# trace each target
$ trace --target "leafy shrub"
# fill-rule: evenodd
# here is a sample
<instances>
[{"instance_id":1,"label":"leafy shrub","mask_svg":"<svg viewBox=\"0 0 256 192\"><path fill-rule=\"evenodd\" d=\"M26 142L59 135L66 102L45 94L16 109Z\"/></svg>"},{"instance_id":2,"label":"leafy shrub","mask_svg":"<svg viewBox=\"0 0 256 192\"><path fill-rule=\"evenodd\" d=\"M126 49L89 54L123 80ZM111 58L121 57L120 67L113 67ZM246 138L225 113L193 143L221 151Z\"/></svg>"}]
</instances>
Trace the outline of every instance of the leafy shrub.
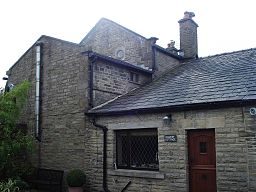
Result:
<instances>
[{"instance_id":1,"label":"leafy shrub","mask_svg":"<svg viewBox=\"0 0 256 192\"><path fill-rule=\"evenodd\" d=\"M20 179L16 179L18 180L15 180L15 183L17 187L21 190L25 190L30 188L29 187L28 183L27 183L24 181Z\"/></svg>"},{"instance_id":2,"label":"leafy shrub","mask_svg":"<svg viewBox=\"0 0 256 192\"><path fill-rule=\"evenodd\" d=\"M31 165L27 159L27 154L32 152L34 148L34 143L32 137L26 134L22 128L17 127L17 123L19 119L24 105L25 105L30 85L28 81L24 81L24 82L16 86L10 91L0 95L0 180L6 180L9 178L16 178L25 176L29 171Z\"/></svg>"},{"instance_id":3,"label":"leafy shrub","mask_svg":"<svg viewBox=\"0 0 256 192\"><path fill-rule=\"evenodd\" d=\"M7 179L9 180L6 182L2 181L4 182L0 182L0 191L3 192L17 192L19 191L19 187L17 187L16 183L17 182L11 179Z\"/></svg>"},{"instance_id":4,"label":"leafy shrub","mask_svg":"<svg viewBox=\"0 0 256 192\"><path fill-rule=\"evenodd\" d=\"M86 177L83 171L79 169L75 169L70 171L67 173L66 179L68 186L73 187L81 187L85 182Z\"/></svg>"}]
</instances>

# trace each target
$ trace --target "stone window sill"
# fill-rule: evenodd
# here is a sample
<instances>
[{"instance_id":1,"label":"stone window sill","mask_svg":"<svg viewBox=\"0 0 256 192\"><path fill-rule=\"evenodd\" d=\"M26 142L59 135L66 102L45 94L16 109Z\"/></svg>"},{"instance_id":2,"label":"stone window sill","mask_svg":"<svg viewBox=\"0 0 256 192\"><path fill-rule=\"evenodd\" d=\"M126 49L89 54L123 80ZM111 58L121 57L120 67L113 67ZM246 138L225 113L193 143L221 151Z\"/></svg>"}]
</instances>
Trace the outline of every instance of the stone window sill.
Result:
<instances>
[{"instance_id":1,"label":"stone window sill","mask_svg":"<svg viewBox=\"0 0 256 192\"><path fill-rule=\"evenodd\" d=\"M133 177L142 178L159 179L164 179L165 177L166 176L162 173L156 171L152 171L136 170L128 170L122 169L118 169L116 170L109 170L108 173L109 175L116 176Z\"/></svg>"},{"instance_id":2,"label":"stone window sill","mask_svg":"<svg viewBox=\"0 0 256 192\"><path fill-rule=\"evenodd\" d=\"M131 83L138 85L142 85L141 84L140 82L137 82L129 80L128 82Z\"/></svg>"}]
</instances>

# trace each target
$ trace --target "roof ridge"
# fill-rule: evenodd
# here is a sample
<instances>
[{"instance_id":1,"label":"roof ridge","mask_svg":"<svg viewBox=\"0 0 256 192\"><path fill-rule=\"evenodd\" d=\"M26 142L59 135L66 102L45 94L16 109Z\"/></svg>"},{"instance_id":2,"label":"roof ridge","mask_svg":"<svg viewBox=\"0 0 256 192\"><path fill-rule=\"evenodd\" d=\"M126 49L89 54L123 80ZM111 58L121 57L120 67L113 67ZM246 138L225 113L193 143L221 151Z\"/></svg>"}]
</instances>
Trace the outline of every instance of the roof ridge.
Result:
<instances>
[{"instance_id":1,"label":"roof ridge","mask_svg":"<svg viewBox=\"0 0 256 192\"><path fill-rule=\"evenodd\" d=\"M29 50L33 48L33 46L34 46L44 38L50 39L63 42L63 43L67 43L75 46L82 47L85 45L81 45L73 42L68 41L53 37L45 35L41 35L26 51L18 58L18 59L9 69L9 70L13 68L25 55L29 52Z\"/></svg>"},{"instance_id":2,"label":"roof ridge","mask_svg":"<svg viewBox=\"0 0 256 192\"><path fill-rule=\"evenodd\" d=\"M41 36L38 40L42 39L43 38L47 38L59 41L70 44L78 46L84 46L82 45L81 45L78 43L73 42L69 41L54 37L46 35L41 35Z\"/></svg>"},{"instance_id":3,"label":"roof ridge","mask_svg":"<svg viewBox=\"0 0 256 192\"><path fill-rule=\"evenodd\" d=\"M243 50L232 51L223 53L219 53L214 55L211 55L203 57L199 57L199 59L204 59L218 56L227 55L236 53L248 51L252 50L256 50L256 46L255 48L241 49ZM188 61L190 61L189 59Z\"/></svg>"},{"instance_id":4,"label":"roof ridge","mask_svg":"<svg viewBox=\"0 0 256 192\"><path fill-rule=\"evenodd\" d=\"M138 36L140 36L140 37L145 39L147 40L149 39L145 37L125 27L109 19L102 17L94 26L86 35L80 42L79 44L80 44L87 39L87 38L95 29L98 24L99 26L99 23L105 20L106 21L118 26L119 27L120 27L125 30Z\"/></svg>"},{"instance_id":5,"label":"roof ridge","mask_svg":"<svg viewBox=\"0 0 256 192\"><path fill-rule=\"evenodd\" d=\"M101 18L101 20L105 20L114 24L132 33L141 37L145 39L149 39L143 36L128 28L123 26L120 24L114 21L107 18L103 18L105 17Z\"/></svg>"}]
</instances>

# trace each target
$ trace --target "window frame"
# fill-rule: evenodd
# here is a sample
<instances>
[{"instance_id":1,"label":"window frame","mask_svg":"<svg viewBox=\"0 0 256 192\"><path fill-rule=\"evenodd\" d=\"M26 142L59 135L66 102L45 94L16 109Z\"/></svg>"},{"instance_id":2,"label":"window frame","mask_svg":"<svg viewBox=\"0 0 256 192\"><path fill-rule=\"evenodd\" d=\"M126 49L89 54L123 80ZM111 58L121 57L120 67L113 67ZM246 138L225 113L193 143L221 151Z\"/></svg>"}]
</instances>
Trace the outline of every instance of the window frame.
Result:
<instances>
[{"instance_id":1,"label":"window frame","mask_svg":"<svg viewBox=\"0 0 256 192\"><path fill-rule=\"evenodd\" d=\"M132 71L130 71L129 74L130 74L129 79L129 81L136 84L140 84L140 74Z\"/></svg>"},{"instance_id":2,"label":"window frame","mask_svg":"<svg viewBox=\"0 0 256 192\"><path fill-rule=\"evenodd\" d=\"M136 170L142 170L155 171L159 171L159 166L158 147L158 129L156 128L144 128L142 129L129 129L115 130L115 138L116 147L115 145L116 158L115 156L116 162L116 167L117 169ZM150 136L151 134L154 136L156 136L157 142L156 141L157 145L156 147L157 153L156 151L157 155L156 157L157 159L157 168L151 168L137 167L133 167L131 164L131 149L132 151L131 144L131 137L135 135L137 134L135 133L145 134L146 136ZM123 156L122 155L122 152L118 152L120 148L119 147L119 137L121 137L121 134L126 134L129 144L127 152L129 158L127 160L127 164L126 166L122 165L119 165L119 155Z\"/></svg>"}]
</instances>

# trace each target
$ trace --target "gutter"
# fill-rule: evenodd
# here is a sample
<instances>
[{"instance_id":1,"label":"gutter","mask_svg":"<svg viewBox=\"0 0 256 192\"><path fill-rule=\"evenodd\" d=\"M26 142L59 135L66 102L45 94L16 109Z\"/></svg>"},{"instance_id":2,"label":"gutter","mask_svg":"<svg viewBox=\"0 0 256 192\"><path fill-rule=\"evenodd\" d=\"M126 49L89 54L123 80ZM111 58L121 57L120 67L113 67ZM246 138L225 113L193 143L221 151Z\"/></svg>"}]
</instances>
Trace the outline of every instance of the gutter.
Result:
<instances>
[{"instance_id":1,"label":"gutter","mask_svg":"<svg viewBox=\"0 0 256 192\"><path fill-rule=\"evenodd\" d=\"M242 100L224 101L220 101L204 103L186 104L184 104L173 106L154 107L150 108L143 108L131 109L115 111L96 111L88 111L87 114L89 116L104 116L119 115L123 115L135 113L151 113L166 112L170 112L170 111L174 112L188 110L195 110L208 109L212 109L228 107L238 107L256 104L256 100L252 99L250 100Z\"/></svg>"},{"instance_id":2,"label":"gutter","mask_svg":"<svg viewBox=\"0 0 256 192\"><path fill-rule=\"evenodd\" d=\"M89 58L93 58L95 57L100 60L103 61L105 61L109 63L118 65L129 69L141 71L139 72L144 73L150 75L153 73L152 71L138 66L136 64L132 64L125 61L120 60L107 56L91 51L86 51L81 54L84 54L88 55Z\"/></svg>"}]
</instances>

